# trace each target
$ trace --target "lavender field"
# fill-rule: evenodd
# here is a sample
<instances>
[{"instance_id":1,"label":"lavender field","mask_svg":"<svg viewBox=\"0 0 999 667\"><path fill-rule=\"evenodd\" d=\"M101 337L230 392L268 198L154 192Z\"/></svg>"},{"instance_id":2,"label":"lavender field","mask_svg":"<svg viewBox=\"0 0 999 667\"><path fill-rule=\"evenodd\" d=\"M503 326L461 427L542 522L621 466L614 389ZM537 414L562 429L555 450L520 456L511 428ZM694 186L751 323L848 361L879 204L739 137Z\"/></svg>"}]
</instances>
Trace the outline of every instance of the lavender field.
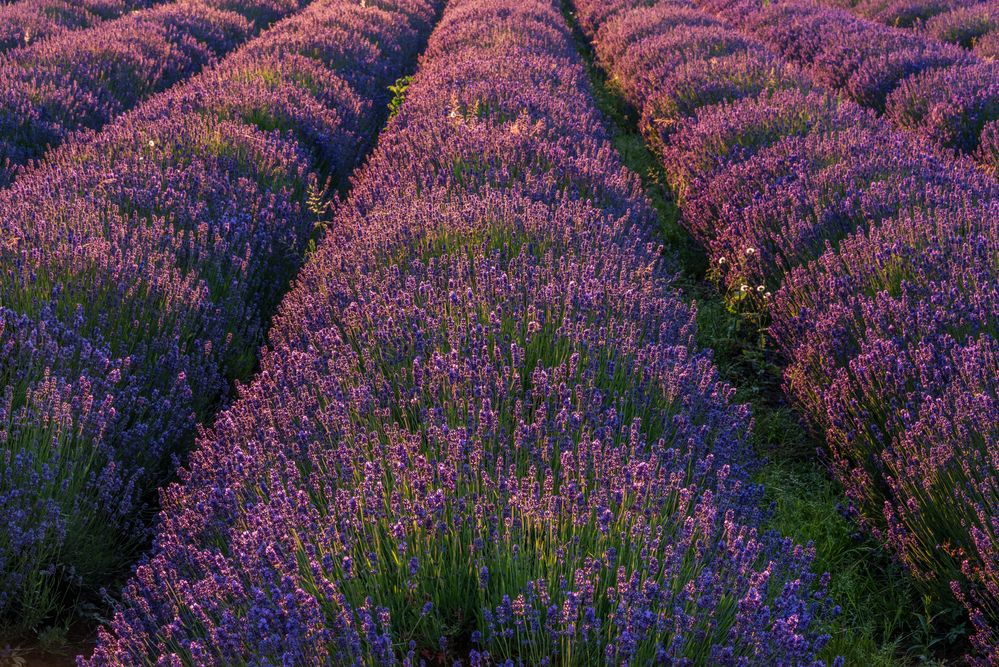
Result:
<instances>
[{"instance_id":1,"label":"lavender field","mask_svg":"<svg viewBox=\"0 0 999 667\"><path fill-rule=\"evenodd\" d=\"M999 13L988 0L0 0L0 667L354 665L999 666L999 180Z\"/></svg>"}]
</instances>

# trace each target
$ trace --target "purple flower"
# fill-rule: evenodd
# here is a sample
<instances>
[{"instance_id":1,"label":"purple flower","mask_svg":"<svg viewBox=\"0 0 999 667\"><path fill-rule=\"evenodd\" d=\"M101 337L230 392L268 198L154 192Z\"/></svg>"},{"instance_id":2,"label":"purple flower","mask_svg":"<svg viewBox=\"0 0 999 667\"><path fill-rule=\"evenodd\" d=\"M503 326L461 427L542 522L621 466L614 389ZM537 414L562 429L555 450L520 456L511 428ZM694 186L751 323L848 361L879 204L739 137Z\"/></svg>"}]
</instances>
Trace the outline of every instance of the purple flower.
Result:
<instances>
[{"instance_id":1,"label":"purple flower","mask_svg":"<svg viewBox=\"0 0 999 667\"><path fill-rule=\"evenodd\" d=\"M652 209L614 153L566 23L554 3L542 0L461 0L450 5L432 37L400 109L274 318L260 373L199 440L182 482L166 490L155 550L127 586L125 603L88 664L140 661L154 654L190 661L193 641L214 661L276 662L289 654L301 662L392 663L424 655L483 664L559 664L568 653L582 661L638 662L662 649L678 661L714 655L763 664L813 664L827 639L816 628L832 607L810 565L811 551L758 530L760 490L749 481L758 464L747 441L751 420L695 341L694 314L672 286L673 264L659 252ZM737 612L743 599L774 601L768 613ZM324 565L346 557L355 561L352 578Z\"/></svg>"},{"instance_id":2,"label":"purple flower","mask_svg":"<svg viewBox=\"0 0 999 667\"><path fill-rule=\"evenodd\" d=\"M7 418L0 420L0 517L12 537L0 544L0 626L15 622L25 629L64 611L54 607L64 593L94 588L125 571L149 536L147 500L193 443L198 422L206 421L231 395L233 381L251 376L265 327L304 256L328 194L344 184L371 144L385 113L387 86L407 70L428 35L436 7L418 1L366 8L352 2L322 2L299 14L297 1L268 0L228 6L192 3L162 5L9 53L1 69L0 145L16 166L44 147L38 136L61 140L72 130L99 126L137 104L101 131L71 139L0 194L0 409ZM254 592L256 636L270 647L275 636L295 636L289 627L275 625L264 599L306 619L321 613L287 577ZM144 98L190 76L279 17L294 14L198 76L140 104ZM212 500L234 507L244 500L233 488L213 488ZM31 603L37 614L23 614L26 593L50 601L53 606ZM207 657L213 644L196 641L188 649Z\"/></svg>"}]
</instances>

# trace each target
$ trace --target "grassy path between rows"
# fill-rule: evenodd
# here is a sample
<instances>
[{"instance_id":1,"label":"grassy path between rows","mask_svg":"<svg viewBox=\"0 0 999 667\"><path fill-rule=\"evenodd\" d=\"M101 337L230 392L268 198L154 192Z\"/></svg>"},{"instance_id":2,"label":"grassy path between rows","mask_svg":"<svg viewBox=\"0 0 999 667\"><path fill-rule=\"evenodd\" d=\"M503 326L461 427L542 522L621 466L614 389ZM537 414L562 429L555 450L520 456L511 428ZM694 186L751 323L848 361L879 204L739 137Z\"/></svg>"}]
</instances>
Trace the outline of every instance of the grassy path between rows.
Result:
<instances>
[{"instance_id":1,"label":"grassy path between rows","mask_svg":"<svg viewBox=\"0 0 999 667\"><path fill-rule=\"evenodd\" d=\"M702 249L678 223L679 212L661 166L639 132L637 115L594 62L593 51L565 0L562 9L573 30L577 48L584 61L598 106L608 119L614 146L627 166L641 176L645 192L657 211L665 251L676 256L679 273L677 283L687 301L698 305L698 345L714 350L714 360L722 377L737 389L736 400L751 405L755 425L751 443L766 461L759 479L773 508L770 526L799 543L813 542L816 550L816 570L831 572L830 593L844 611L826 630L832 637L824 657L844 656L848 666L883 667L954 664L940 656L960 655L964 638L959 619L934 617L924 611L927 606L902 569L877 542L858 533L855 525L842 513L843 491L829 475L821 459L821 438L808 431L781 390L781 365L772 346L766 341L765 324L754 317L729 310L716 286L708 279L708 261Z\"/></svg>"}]
</instances>

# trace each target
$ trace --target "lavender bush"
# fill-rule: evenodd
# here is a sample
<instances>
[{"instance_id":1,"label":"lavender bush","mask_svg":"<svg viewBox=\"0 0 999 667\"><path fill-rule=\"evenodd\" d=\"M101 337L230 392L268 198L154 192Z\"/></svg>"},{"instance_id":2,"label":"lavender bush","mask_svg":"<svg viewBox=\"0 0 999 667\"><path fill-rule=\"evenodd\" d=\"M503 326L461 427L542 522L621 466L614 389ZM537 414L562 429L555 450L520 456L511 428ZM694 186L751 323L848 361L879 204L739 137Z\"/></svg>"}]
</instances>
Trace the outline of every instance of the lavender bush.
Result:
<instances>
[{"instance_id":1,"label":"lavender bush","mask_svg":"<svg viewBox=\"0 0 999 667\"><path fill-rule=\"evenodd\" d=\"M995 40L999 27L999 4L993 0L865 0L856 3L851 0L823 0L823 4L849 10L864 18L891 26L911 29L932 38L974 50L983 57L995 57L974 47Z\"/></svg>"},{"instance_id":2,"label":"lavender bush","mask_svg":"<svg viewBox=\"0 0 999 667\"><path fill-rule=\"evenodd\" d=\"M651 238L655 216L612 150L563 18L547 0L459 0L448 7L400 107L323 241L278 311L258 376L201 440L181 483L167 487L155 549L126 587L124 604L84 665L153 664L413 664L456 660L475 664L812 664L826 639L815 632L816 621L831 612L819 579L808 572L810 550L757 530L759 490L747 482L756 464L746 441L750 420L704 354L693 347L694 315L671 288L670 267Z\"/></svg>"},{"instance_id":3,"label":"lavender bush","mask_svg":"<svg viewBox=\"0 0 999 667\"><path fill-rule=\"evenodd\" d=\"M789 387L807 403L825 429L836 467L852 501L862 510L875 534L890 542L917 576L938 586L950 582L972 613L985 663L995 659L997 606L994 540L999 522L995 514L997 479L995 400L997 396L995 342L996 282L989 266L995 255L997 208L994 197L989 206L972 204L901 216L842 244L838 254L828 253L818 262L792 274L776 296L774 332L792 358L787 373ZM876 438L884 449L871 457L862 444ZM822 294L834 280L835 291Z\"/></svg>"},{"instance_id":4,"label":"lavender bush","mask_svg":"<svg viewBox=\"0 0 999 667\"><path fill-rule=\"evenodd\" d=\"M970 659L984 665L999 659L999 594L995 550L999 529L997 502L996 337L999 190L993 178L966 164L926 148L855 104L823 93L759 42L750 40L718 61L704 43L734 43L718 24L698 22L688 2L633 3L635 13L658 26L658 39L649 40L620 6L607 17L596 1L576 3L600 62L627 99L641 112L643 131L659 153L682 210L681 222L707 247L715 276L726 286L730 304L769 316L771 337L786 358L785 388L827 440L830 464L846 488L853 513L864 526L890 546L940 605L957 600L967 608L976 652ZM823 50L815 10L786 3L765 11L741 2L722 12L734 22L769 27L762 32L795 61L818 61ZM984 123L982 150L994 152L995 124ZM942 70L921 75L927 82L947 75ZM635 72L657 73L634 82Z\"/></svg>"},{"instance_id":5,"label":"lavender bush","mask_svg":"<svg viewBox=\"0 0 999 667\"><path fill-rule=\"evenodd\" d=\"M999 30L992 30L976 40L973 50L980 57L994 62L999 56Z\"/></svg>"},{"instance_id":6,"label":"lavender bush","mask_svg":"<svg viewBox=\"0 0 999 667\"><path fill-rule=\"evenodd\" d=\"M984 61L971 52L915 32L890 27L855 16L846 11L793 0L762 4L757 0L702 0L698 6L716 14L738 31L754 35L789 61L807 69L816 84L844 94L852 100L881 112L898 127L912 132L922 141L978 158L984 125L999 119L999 93L996 89L996 63Z\"/></svg>"},{"instance_id":7,"label":"lavender bush","mask_svg":"<svg viewBox=\"0 0 999 667\"><path fill-rule=\"evenodd\" d=\"M891 94L886 107L886 116L901 127L912 129L921 137L937 144L953 147L964 153L974 153L983 141L983 131L988 124L999 122L999 64L989 62L973 65L933 70L907 79ZM989 166L987 157L982 164Z\"/></svg>"},{"instance_id":8,"label":"lavender bush","mask_svg":"<svg viewBox=\"0 0 999 667\"><path fill-rule=\"evenodd\" d=\"M999 27L999 2L991 1L973 3L966 6L959 5L928 20L923 28L925 34L944 41L960 45L967 48L973 48L990 35L994 36Z\"/></svg>"},{"instance_id":9,"label":"lavender bush","mask_svg":"<svg viewBox=\"0 0 999 667\"><path fill-rule=\"evenodd\" d=\"M975 6L979 0L823 0L824 4L849 10L867 19L895 27L906 28L918 28L937 16Z\"/></svg>"},{"instance_id":10,"label":"lavender bush","mask_svg":"<svg viewBox=\"0 0 999 667\"><path fill-rule=\"evenodd\" d=\"M7 185L26 164L41 157L45 151L81 129L97 129L148 97L192 75L234 49L272 21L300 10L304 3L299 0L256 0L240 3L212 0L184 0L140 11L86 30L76 31L10 52L0 62L0 185Z\"/></svg>"},{"instance_id":11,"label":"lavender bush","mask_svg":"<svg viewBox=\"0 0 999 667\"><path fill-rule=\"evenodd\" d=\"M95 26L99 23L119 17L128 12L144 9L154 4L149 0L86 0L82 2L69 2L65 0L18 0L9 4L0 4L0 53L16 47L34 44L47 38Z\"/></svg>"},{"instance_id":12,"label":"lavender bush","mask_svg":"<svg viewBox=\"0 0 999 667\"><path fill-rule=\"evenodd\" d=\"M216 67L138 108L95 136L72 141L55 150L48 161L0 194L0 305L0 469L0 522L9 528L0 537L0 623L24 630L72 607L74 596L91 592L121 570L146 538L144 506L193 438L195 425L216 411L233 378L247 378L254 366L262 331L314 233L325 191L341 187L376 133L388 101L387 86L406 70L429 33L437 7L421 0L386 0L362 6L342 0L326 0L279 24Z\"/></svg>"}]
</instances>

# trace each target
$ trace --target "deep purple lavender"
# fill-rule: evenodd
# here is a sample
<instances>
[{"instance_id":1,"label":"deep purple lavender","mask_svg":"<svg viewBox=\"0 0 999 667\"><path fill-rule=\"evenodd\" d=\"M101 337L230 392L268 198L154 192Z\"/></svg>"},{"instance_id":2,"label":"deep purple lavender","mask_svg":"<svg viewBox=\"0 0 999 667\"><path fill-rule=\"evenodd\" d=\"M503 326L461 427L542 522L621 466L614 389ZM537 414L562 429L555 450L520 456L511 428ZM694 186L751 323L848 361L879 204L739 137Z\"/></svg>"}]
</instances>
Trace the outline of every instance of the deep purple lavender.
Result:
<instances>
[{"instance_id":1,"label":"deep purple lavender","mask_svg":"<svg viewBox=\"0 0 999 667\"><path fill-rule=\"evenodd\" d=\"M980 4L980 0L821 0L821 4L848 10L864 18L894 27L919 29L929 21L938 16L974 7Z\"/></svg>"},{"instance_id":2,"label":"deep purple lavender","mask_svg":"<svg viewBox=\"0 0 999 667\"><path fill-rule=\"evenodd\" d=\"M0 53L16 47L34 44L48 38L73 31L92 27L102 22L117 18L129 12L144 9L154 4L153 0L88 0L73 2L65 0L18 0L9 4L0 4Z\"/></svg>"},{"instance_id":3,"label":"deep purple lavender","mask_svg":"<svg viewBox=\"0 0 999 667\"><path fill-rule=\"evenodd\" d=\"M187 78L239 46L271 22L300 10L305 0L251 0L243 3L226 0L179 0L128 14L118 19L9 51L0 61L0 186L9 184L27 164L42 157L46 151L79 130L95 130L147 98Z\"/></svg>"},{"instance_id":4,"label":"deep purple lavender","mask_svg":"<svg viewBox=\"0 0 999 667\"><path fill-rule=\"evenodd\" d=\"M886 120L810 85L808 72L798 72L753 39L718 59L713 45L734 44L739 35L727 35L721 25L702 22L685 1L652 4L633 0L635 19L620 5L609 15L598 1L576 3L601 65L642 117L641 129L660 156L683 213L680 221L708 249L713 275L725 284L730 305L769 316L771 337L786 357L785 387L817 429L825 433L831 465L846 488L857 519L892 548L934 598L944 603L956 599L966 606L974 631L975 661L985 665L999 658L999 580L995 545L999 539L999 483L996 346L999 305L999 186L975 167L922 146L912 135L895 132ZM782 46L782 53L798 63L820 61L830 41L850 44L855 37L831 39L816 9L784 2L764 11L752 3L738 1L720 10L733 22ZM999 129L979 107L961 107L951 98L931 114L941 128L981 128L979 161L994 171ZM913 77L898 90L923 85L928 105L950 85L948 69ZM655 24L658 39L648 40L641 26ZM967 85L982 88L988 80L980 76Z\"/></svg>"},{"instance_id":5,"label":"deep purple lavender","mask_svg":"<svg viewBox=\"0 0 999 667\"><path fill-rule=\"evenodd\" d=\"M889 96L885 111L886 117L899 126L913 130L917 135L936 144L955 148L962 153L974 154L983 140L985 126L999 122L999 63L985 62L979 64L928 71L906 80ZM985 166L995 169L995 162L989 163L986 157Z\"/></svg>"},{"instance_id":6,"label":"deep purple lavender","mask_svg":"<svg viewBox=\"0 0 999 667\"><path fill-rule=\"evenodd\" d=\"M856 2L850 0L822 0L822 4L849 10L862 17L894 27L908 28L938 40L974 50L984 57L995 57L982 54L976 47L981 40L993 40L999 28L999 2L992 0L863 0Z\"/></svg>"},{"instance_id":7,"label":"deep purple lavender","mask_svg":"<svg viewBox=\"0 0 999 667\"><path fill-rule=\"evenodd\" d=\"M421 0L380 0L363 6L344 0L325 0L278 24L215 67L139 107L98 134L71 141L52 152L48 160L0 194L0 441L0 523L9 529L0 533L0 625L29 628L53 614L66 613L77 592L90 593L122 570L149 534L141 520L145 505L193 441L195 424L208 418L227 396L231 381L251 375L266 324L313 237L326 196L342 186L370 144L387 112L388 86L407 70L428 35L438 8Z\"/></svg>"},{"instance_id":8,"label":"deep purple lavender","mask_svg":"<svg viewBox=\"0 0 999 667\"><path fill-rule=\"evenodd\" d=\"M783 0L773 3L756 0L700 0L697 6L714 13L737 31L755 36L789 61L807 69L816 84L885 114L897 127L913 132L920 141L976 157L984 126L999 119L999 89L996 85L998 65L957 46L944 43L920 33L882 25L842 10L799 0ZM917 82L933 80L921 87Z\"/></svg>"},{"instance_id":9,"label":"deep purple lavender","mask_svg":"<svg viewBox=\"0 0 999 667\"><path fill-rule=\"evenodd\" d=\"M635 178L615 156L564 19L549 0L459 0L449 5L400 109L274 320L259 374L200 440L181 482L166 488L154 551L126 587L124 603L85 665L180 664L413 664L461 661L470 664L812 664L825 641L814 628L829 610L822 582L809 572L810 550L757 530L759 490L746 481L756 463L747 442L750 418L719 379L708 354L694 349L694 313L672 288L672 268L654 241L655 217Z\"/></svg>"}]
</instances>

